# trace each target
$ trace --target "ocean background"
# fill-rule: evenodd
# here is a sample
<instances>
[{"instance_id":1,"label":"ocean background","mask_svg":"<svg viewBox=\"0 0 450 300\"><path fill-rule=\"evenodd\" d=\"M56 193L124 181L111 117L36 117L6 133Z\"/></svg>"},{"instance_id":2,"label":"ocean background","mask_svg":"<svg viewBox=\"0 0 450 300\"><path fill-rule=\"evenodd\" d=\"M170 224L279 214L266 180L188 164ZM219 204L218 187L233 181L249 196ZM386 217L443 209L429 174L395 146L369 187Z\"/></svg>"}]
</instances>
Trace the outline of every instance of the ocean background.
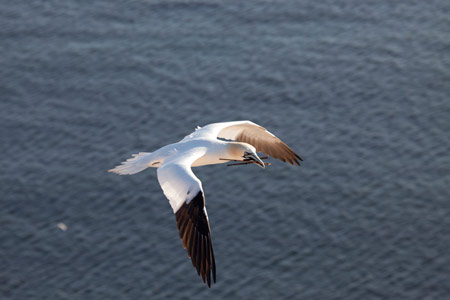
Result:
<instances>
[{"instance_id":1,"label":"ocean background","mask_svg":"<svg viewBox=\"0 0 450 300\"><path fill-rule=\"evenodd\" d=\"M14 1L0 1L0 299L96 299L450 299L450 2L445 0L373 1L273 1L69 0ZM271 159L272 165L264 170L256 166L229 167L218 165L193 169L204 186L217 266L217 283L209 289L200 280L179 240L174 215L157 182L155 168L132 176L119 176L106 172L136 152L153 150L181 139L197 127L218 121L253 120L281 138L305 160L300 168Z\"/></svg>"}]
</instances>

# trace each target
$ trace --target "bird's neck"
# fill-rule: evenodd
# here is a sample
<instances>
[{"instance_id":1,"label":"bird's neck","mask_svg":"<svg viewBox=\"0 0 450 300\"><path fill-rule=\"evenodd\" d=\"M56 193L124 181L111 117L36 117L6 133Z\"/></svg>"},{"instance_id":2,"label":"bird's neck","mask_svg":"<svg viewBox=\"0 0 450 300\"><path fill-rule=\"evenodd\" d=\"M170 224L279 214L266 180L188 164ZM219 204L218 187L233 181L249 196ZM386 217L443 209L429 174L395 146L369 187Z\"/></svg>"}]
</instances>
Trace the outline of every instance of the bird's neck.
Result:
<instances>
[{"instance_id":1,"label":"bird's neck","mask_svg":"<svg viewBox=\"0 0 450 300\"><path fill-rule=\"evenodd\" d=\"M228 157L227 158L239 160L242 160L242 155L244 151L244 147L242 143L238 142L226 142L226 144L224 148L225 153Z\"/></svg>"},{"instance_id":2,"label":"bird's neck","mask_svg":"<svg viewBox=\"0 0 450 300\"><path fill-rule=\"evenodd\" d=\"M193 164L193 166L199 166L215 164L220 164L225 163L230 161L228 160L241 160L243 156L239 153L243 153L241 152L235 142L226 142L220 141L219 143L215 143L214 146L210 147L206 153Z\"/></svg>"}]
</instances>

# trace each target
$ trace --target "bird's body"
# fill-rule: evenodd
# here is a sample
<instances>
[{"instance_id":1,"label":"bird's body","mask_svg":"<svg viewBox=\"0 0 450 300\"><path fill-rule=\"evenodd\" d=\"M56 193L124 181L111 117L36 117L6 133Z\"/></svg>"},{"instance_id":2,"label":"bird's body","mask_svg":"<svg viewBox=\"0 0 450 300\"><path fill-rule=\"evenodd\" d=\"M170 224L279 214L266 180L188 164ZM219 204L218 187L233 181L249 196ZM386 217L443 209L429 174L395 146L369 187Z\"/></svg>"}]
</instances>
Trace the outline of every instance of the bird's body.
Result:
<instances>
[{"instance_id":1,"label":"bird's body","mask_svg":"<svg viewBox=\"0 0 450 300\"><path fill-rule=\"evenodd\" d=\"M192 163L192 167L198 167L207 165L224 163L227 161L218 159L226 157L233 159L240 159L242 156L234 156L229 152L230 142L227 142L219 140L212 140L199 137L200 138L184 140L179 142L167 145L151 153L147 153L147 158L150 160L149 167L158 167L164 164L166 160L184 153L195 151L204 151L204 154Z\"/></svg>"},{"instance_id":2,"label":"bird's body","mask_svg":"<svg viewBox=\"0 0 450 300\"><path fill-rule=\"evenodd\" d=\"M121 175L135 174L149 167L157 167L158 180L174 212L182 241L194 266L205 281L210 285L212 276L214 283L216 280L215 263L210 234L209 222L205 207L205 200L201 182L193 173L191 167L196 167L233 161L257 164L264 168L265 164L255 152L260 151L282 160L299 165L300 157L279 139L262 127L249 121L236 121L210 124L193 132L177 143L167 145L151 153L143 152L135 155L110 171Z\"/></svg>"}]
</instances>

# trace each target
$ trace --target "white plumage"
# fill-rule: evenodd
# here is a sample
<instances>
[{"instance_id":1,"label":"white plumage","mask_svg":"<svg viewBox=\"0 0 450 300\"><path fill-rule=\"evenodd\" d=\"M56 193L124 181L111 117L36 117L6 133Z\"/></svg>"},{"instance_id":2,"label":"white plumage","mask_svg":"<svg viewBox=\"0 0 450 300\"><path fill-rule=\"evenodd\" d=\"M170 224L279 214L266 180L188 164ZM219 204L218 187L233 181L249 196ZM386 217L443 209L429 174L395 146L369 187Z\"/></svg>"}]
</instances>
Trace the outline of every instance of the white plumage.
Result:
<instances>
[{"instance_id":1,"label":"white plumage","mask_svg":"<svg viewBox=\"0 0 450 300\"><path fill-rule=\"evenodd\" d=\"M195 131L184 138L179 142L165 146L151 153L147 152L140 152L113 169L108 171L122 175L135 174L149 167L156 167L159 182L176 216L177 226L183 243L194 266L203 280L210 286L212 278L216 282L216 269L208 219L205 207L205 201L201 182L194 174L191 168L205 165L226 163L232 161L242 164L254 163L264 168L265 164L255 152L261 152L290 163L300 165L301 158L281 140L261 126L249 121L236 121L210 124L204 127L197 127Z\"/></svg>"}]
</instances>

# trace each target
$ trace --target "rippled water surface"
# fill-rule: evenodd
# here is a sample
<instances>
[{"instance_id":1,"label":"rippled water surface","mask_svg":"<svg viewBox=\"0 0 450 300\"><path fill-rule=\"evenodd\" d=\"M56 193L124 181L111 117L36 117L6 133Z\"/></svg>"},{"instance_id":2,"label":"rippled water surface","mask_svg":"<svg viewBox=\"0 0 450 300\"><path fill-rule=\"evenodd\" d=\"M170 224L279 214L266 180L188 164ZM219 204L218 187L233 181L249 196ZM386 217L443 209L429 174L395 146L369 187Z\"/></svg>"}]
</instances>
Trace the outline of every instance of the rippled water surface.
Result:
<instances>
[{"instance_id":1,"label":"rippled water surface","mask_svg":"<svg viewBox=\"0 0 450 300\"><path fill-rule=\"evenodd\" d=\"M19 1L0 2L0 245L0 299L319 299L450 299L450 154L450 6L448 1L169 1L83 1ZM209 289L202 283L181 245L172 212L158 184L154 168L133 176L118 176L105 172L135 152L153 150L182 138L197 126L214 122L245 119L259 123L279 136L305 159L300 169L274 160L269 168L212 166L194 169L205 189L216 258L218 283Z\"/></svg>"}]
</instances>

